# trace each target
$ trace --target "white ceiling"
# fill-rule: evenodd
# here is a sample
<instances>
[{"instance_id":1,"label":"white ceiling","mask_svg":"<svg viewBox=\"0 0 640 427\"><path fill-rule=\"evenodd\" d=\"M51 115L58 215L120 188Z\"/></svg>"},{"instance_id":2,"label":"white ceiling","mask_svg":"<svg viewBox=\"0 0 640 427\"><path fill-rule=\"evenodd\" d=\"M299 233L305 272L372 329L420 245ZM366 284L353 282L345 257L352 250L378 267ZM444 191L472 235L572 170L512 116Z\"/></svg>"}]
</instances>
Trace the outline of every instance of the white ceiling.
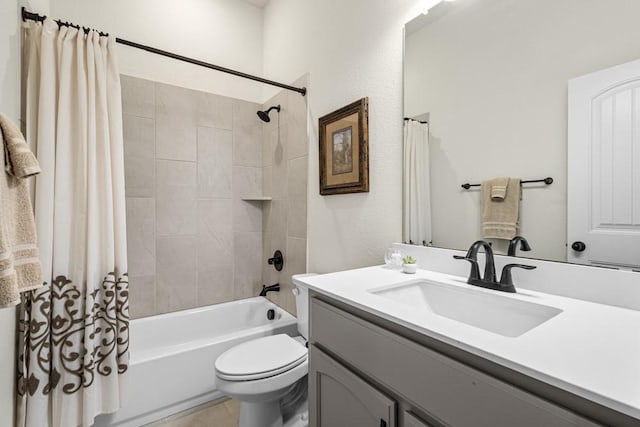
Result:
<instances>
[{"instance_id":1,"label":"white ceiling","mask_svg":"<svg viewBox=\"0 0 640 427\"><path fill-rule=\"evenodd\" d=\"M243 0L249 3L262 8L267 4L269 0Z\"/></svg>"}]
</instances>

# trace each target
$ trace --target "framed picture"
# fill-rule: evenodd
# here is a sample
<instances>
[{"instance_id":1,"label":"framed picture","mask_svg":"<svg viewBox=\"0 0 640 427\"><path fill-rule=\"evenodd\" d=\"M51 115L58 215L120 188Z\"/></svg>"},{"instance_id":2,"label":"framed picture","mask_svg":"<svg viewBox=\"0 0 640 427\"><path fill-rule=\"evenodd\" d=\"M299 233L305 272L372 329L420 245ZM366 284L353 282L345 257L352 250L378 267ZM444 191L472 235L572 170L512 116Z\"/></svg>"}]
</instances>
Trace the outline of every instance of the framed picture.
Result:
<instances>
[{"instance_id":1,"label":"framed picture","mask_svg":"<svg viewBox=\"0 0 640 427\"><path fill-rule=\"evenodd\" d=\"M325 195L364 192L369 192L368 161L368 98L363 98L355 102L324 116L319 119L319 160L320 182L320 194Z\"/></svg>"}]
</instances>

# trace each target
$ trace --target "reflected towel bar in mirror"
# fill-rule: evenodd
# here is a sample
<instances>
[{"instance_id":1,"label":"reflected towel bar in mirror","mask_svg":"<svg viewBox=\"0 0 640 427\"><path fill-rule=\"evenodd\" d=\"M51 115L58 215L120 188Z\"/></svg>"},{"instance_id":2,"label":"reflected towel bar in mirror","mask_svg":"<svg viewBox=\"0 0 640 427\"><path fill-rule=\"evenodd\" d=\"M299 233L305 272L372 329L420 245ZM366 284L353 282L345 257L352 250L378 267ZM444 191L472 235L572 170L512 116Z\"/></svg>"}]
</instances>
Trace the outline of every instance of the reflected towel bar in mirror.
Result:
<instances>
[{"instance_id":1,"label":"reflected towel bar in mirror","mask_svg":"<svg viewBox=\"0 0 640 427\"><path fill-rule=\"evenodd\" d=\"M547 177L543 179L531 180L525 180L521 181L521 184L532 183L539 183L543 182L547 185L549 185L553 183L553 178L549 177ZM472 184L466 183L461 185L461 187L468 190L471 187L478 187L482 185L480 184Z\"/></svg>"}]
</instances>

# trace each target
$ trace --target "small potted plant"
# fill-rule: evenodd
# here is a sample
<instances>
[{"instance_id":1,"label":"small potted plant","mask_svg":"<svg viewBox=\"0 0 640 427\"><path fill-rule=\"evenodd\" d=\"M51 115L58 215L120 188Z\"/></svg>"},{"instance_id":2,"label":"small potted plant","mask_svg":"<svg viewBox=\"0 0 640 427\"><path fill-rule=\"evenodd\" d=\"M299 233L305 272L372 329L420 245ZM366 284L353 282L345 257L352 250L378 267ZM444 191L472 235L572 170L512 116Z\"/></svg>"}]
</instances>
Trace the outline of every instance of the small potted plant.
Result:
<instances>
[{"instance_id":1,"label":"small potted plant","mask_svg":"<svg viewBox=\"0 0 640 427\"><path fill-rule=\"evenodd\" d=\"M403 272L406 273L411 274L415 274L417 270L417 266L415 257L410 256L406 256L402 258L403 264Z\"/></svg>"}]
</instances>

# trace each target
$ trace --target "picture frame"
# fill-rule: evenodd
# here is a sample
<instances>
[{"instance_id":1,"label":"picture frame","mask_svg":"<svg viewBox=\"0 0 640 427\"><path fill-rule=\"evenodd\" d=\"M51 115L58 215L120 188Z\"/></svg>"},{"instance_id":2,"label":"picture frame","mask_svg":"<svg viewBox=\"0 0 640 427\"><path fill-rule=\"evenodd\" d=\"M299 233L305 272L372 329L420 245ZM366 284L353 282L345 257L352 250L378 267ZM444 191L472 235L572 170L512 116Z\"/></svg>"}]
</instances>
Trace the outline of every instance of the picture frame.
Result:
<instances>
[{"instance_id":1,"label":"picture frame","mask_svg":"<svg viewBox=\"0 0 640 427\"><path fill-rule=\"evenodd\" d=\"M365 97L333 112L319 118L319 163L320 195L326 195L365 192L369 191L368 133L368 98Z\"/></svg>"}]
</instances>

